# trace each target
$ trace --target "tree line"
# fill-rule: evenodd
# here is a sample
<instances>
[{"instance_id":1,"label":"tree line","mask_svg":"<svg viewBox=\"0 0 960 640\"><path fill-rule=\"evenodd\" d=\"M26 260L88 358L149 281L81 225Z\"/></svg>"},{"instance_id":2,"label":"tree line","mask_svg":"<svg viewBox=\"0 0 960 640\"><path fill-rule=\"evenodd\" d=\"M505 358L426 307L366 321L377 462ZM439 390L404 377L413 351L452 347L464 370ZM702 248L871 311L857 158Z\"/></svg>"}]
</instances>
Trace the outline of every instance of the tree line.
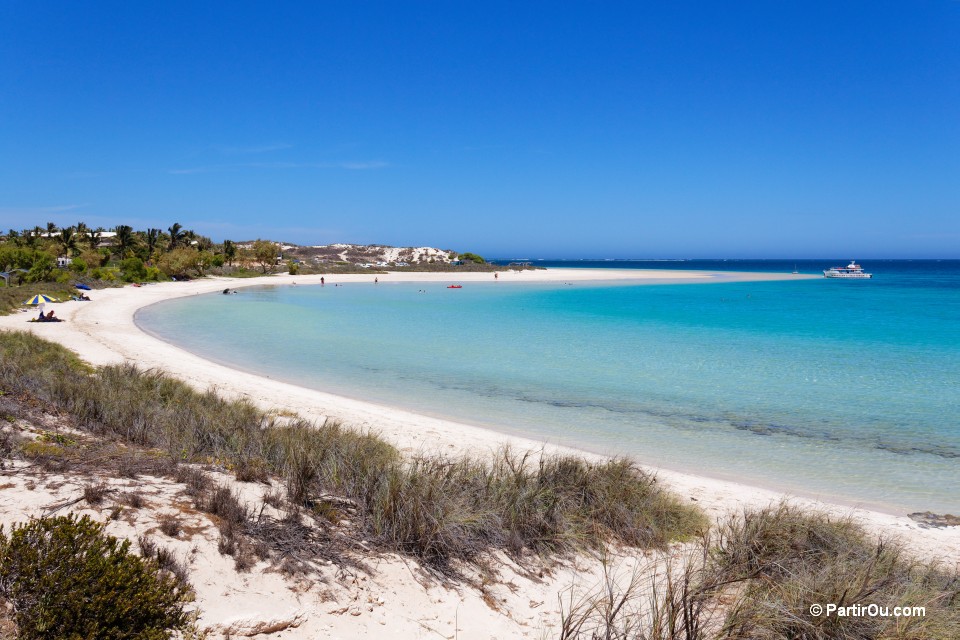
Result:
<instances>
[{"instance_id":1,"label":"tree line","mask_svg":"<svg viewBox=\"0 0 960 640\"><path fill-rule=\"evenodd\" d=\"M154 228L135 230L130 225L119 225L109 231L101 227L93 228L81 221L72 226L60 227L53 223L21 230L11 229L0 240L0 271L17 273L22 280L29 282L55 280L60 281L80 277L95 280L132 282L201 277L212 271L257 268L267 274L276 263L280 248L276 243L258 239L249 246L241 246L230 240L217 244L208 237L175 223L165 230Z\"/></svg>"}]
</instances>

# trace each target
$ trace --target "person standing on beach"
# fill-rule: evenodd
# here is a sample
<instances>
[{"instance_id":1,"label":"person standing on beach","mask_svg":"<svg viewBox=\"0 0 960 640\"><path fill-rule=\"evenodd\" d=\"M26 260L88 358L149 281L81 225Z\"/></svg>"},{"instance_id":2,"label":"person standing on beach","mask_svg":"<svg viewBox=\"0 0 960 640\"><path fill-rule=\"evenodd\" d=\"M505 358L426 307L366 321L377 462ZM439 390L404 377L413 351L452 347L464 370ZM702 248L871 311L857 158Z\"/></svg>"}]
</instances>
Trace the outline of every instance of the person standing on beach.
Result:
<instances>
[{"instance_id":1,"label":"person standing on beach","mask_svg":"<svg viewBox=\"0 0 960 640\"><path fill-rule=\"evenodd\" d=\"M323 277L321 277L321 286L324 286L325 284L325 278Z\"/></svg>"},{"instance_id":2,"label":"person standing on beach","mask_svg":"<svg viewBox=\"0 0 960 640\"><path fill-rule=\"evenodd\" d=\"M498 280L498 273L496 272L495 271L494 276L495 280Z\"/></svg>"}]
</instances>

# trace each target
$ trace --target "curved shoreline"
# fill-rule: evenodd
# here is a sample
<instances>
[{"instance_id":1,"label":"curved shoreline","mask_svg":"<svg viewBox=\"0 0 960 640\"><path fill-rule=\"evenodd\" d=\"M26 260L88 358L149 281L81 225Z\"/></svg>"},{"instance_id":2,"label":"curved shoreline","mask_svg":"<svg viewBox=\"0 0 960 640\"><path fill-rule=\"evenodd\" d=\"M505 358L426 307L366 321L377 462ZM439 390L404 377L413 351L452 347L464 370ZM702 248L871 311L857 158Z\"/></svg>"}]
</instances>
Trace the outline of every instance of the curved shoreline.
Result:
<instances>
[{"instance_id":1,"label":"curved shoreline","mask_svg":"<svg viewBox=\"0 0 960 640\"><path fill-rule=\"evenodd\" d=\"M25 323L26 313L0 317L0 328L29 331L70 348L91 364L98 365L132 361L143 367L161 369L201 389L215 388L226 396L245 398L265 408L290 410L312 420L336 419L351 427L376 431L403 451L466 452L485 453L507 443L517 448L574 451L582 455L596 455L552 444L306 388L222 365L188 352L144 331L134 322L137 310L168 299L258 285L320 284L320 276L278 275L244 279L218 278L95 291L93 302L57 305L57 314L67 321L59 324ZM651 284L684 282L691 283L798 279L797 275L729 272L691 272L573 268L522 272L502 271L500 282L616 281ZM902 536L921 556L933 554L960 563L960 528L926 529L904 516L838 503L830 498L790 496L793 501L841 513L852 512L874 531ZM714 518L753 505L767 504L785 497L783 493L736 482L658 468L654 470L660 479L679 494L695 501ZM371 282L376 276L385 282L487 282L493 279L490 272L459 274L412 272L381 274L350 274L326 276L327 283Z\"/></svg>"}]
</instances>

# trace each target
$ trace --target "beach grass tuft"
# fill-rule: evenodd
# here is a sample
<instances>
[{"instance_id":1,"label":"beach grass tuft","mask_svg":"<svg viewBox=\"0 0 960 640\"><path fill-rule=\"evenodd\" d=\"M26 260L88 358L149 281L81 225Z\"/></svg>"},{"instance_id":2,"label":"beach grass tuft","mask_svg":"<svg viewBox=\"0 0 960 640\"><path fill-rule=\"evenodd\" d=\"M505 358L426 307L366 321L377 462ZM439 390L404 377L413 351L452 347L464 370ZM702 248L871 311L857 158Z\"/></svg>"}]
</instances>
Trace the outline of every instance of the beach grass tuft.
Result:
<instances>
[{"instance_id":1,"label":"beach grass tuft","mask_svg":"<svg viewBox=\"0 0 960 640\"><path fill-rule=\"evenodd\" d=\"M137 509L143 508L148 503L139 491L130 491L122 494L120 498L120 502L125 505L132 508Z\"/></svg>"},{"instance_id":2,"label":"beach grass tuft","mask_svg":"<svg viewBox=\"0 0 960 640\"><path fill-rule=\"evenodd\" d=\"M163 514L158 519L158 527L160 531L169 537L177 538L182 531L183 528L180 520L175 514Z\"/></svg>"},{"instance_id":3,"label":"beach grass tuft","mask_svg":"<svg viewBox=\"0 0 960 640\"><path fill-rule=\"evenodd\" d=\"M83 488L83 498L89 505L99 505L110 490L107 484L101 483L96 483L94 484L86 484Z\"/></svg>"},{"instance_id":4,"label":"beach grass tuft","mask_svg":"<svg viewBox=\"0 0 960 640\"><path fill-rule=\"evenodd\" d=\"M667 554L625 576L607 565L600 586L585 594L569 592L561 600L561 624L558 636L564 640L596 640L602 638L628 638L640 640L867 640L953 640L960 637L960 575L955 567L943 567L933 559L924 562L908 554L901 543L872 536L852 519L783 503L730 516L715 529L687 546L680 558ZM827 605L845 608L844 613L828 612Z\"/></svg>"},{"instance_id":5,"label":"beach grass tuft","mask_svg":"<svg viewBox=\"0 0 960 640\"><path fill-rule=\"evenodd\" d=\"M559 596L560 624L556 636L559 640L722 640L739 640L738 636L724 636L718 624L722 619L722 612L703 583L707 558L704 545L697 543L678 556L668 554L647 564L636 564L630 572L623 571L607 558L603 557L603 574L599 585L583 594L573 585Z\"/></svg>"},{"instance_id":6,"label":"beach grass tuft","mask_svg":"<svg viewBox=\"0 0 960 640\"><path fill-rule=\"evenodd\" d=\"M839 639L876 638L946 639L960 637L960 576L955 568L940 566L935 559L920 561L909 555L899 541L872 537L853 519L782 503L730 517L718 527L705 582L718 592L721 584L738 593L735 603L728 608L724 627L730 637ZM923 607L922 615L912 610L912 615L869 615L870 604L893 613L896 607ZM811 615L811 607L832 605L848 608L848 615Z\"/></svg>"},{"instance_id":7,"label":"beach grass tuft","mask_svg":"<svg viewBox=\"0 0 960 640\"><path fill-rule=\"evenodd\" d=\"M498 452L492 464L469 457L453 458L417 457L405 465L395 465L377 486L370 509L373 533L401 549L408 549L428 562L441 565L452 558L467 559L492 547L504 549L516 558L528 552L546 555L598 548L611 541L647 548L663 548L669 541L691 536L708 525L703 515L659 488L654 479L627 460L592 462L573 456L517 454L507 447Z\"/></svg>"}]
</instances>

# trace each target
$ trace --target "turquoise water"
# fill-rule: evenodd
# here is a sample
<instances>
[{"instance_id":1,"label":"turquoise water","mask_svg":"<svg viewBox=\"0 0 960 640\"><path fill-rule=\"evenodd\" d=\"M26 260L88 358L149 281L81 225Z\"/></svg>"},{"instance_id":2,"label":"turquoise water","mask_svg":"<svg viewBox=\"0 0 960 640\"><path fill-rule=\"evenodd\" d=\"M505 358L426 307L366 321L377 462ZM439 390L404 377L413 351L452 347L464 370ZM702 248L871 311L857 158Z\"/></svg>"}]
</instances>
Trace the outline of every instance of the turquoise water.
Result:
<instances>
[{"instance_id":1,"label":"turquoise water","mask_svg":"<svg viewBox=\"0 0 960 640\"><path fill-rule=\"evenodd\" d=\"M281 286L244 289L234 297L214 294L167 302L140 311L136 320L156 335L217 361L318 389L598 451L628 454L648 463L894 510L960 511L960 269L914 267L891 268L866 283L819 280L638 286L603 284L518 285L489 282L451 291L440 284L353 284L342 286Z\"/></svg>"}]
</instances>

